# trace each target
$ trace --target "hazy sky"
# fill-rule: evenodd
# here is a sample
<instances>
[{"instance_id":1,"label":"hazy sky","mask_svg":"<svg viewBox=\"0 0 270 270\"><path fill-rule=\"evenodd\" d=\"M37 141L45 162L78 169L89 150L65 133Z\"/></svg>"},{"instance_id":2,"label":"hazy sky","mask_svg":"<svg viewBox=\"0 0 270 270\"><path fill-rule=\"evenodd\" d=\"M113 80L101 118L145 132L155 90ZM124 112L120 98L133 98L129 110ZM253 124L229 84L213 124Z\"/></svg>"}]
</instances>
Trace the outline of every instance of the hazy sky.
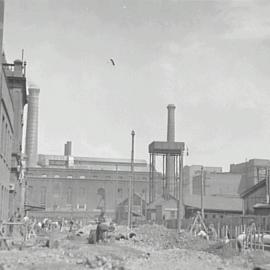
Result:
<instances>
[{"instance_id":1,"label":"hazy sky","mask_svg":"<svg viewBox=\"0 0 270 270\"><path fill-rule=\"evenodd\" d=\"M176 104L176 139L187 143L191 153L185 160L185 164L198 164L228 167L230 163L244 162L246 158L270 158L270 1L251 0L233 1L127 0L7 0L5 11L4 48L9 61L21 57L21 49L24 48L27 62L27 80L41 87L40 104L39 139L39 153L62 154L65 140L73 140L73 153L80 156L113 157L130 157L131 129L136 130L136 158L148 158L148 145L152 140L166 140L167 104L172 103ZM109 58L115 59L116 67L110 63Z\"/></svg>"}]
</instances>

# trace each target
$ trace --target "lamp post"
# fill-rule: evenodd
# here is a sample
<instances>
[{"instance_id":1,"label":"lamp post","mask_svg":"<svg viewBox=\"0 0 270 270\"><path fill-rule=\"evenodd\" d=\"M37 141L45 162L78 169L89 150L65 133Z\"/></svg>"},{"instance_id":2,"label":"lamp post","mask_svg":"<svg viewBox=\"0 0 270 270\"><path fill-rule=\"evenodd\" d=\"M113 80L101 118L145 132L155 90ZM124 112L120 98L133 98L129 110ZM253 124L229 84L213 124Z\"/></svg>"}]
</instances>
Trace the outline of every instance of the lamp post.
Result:
<instances>
[{"instance_id":1,"label":"lamp post","mask_svg":"<svg viewBox=\"0 0 270 270\"><path fill-rule=\"evenodd\" d=\"M132 141L131 158L131 173L129 185L129 200L128 217L128 226L131 230L132 226L132 212L133 196L134 174L134 142L135 132L133 129L131 133L132 137Z\"/></svg>"}]
</instances>

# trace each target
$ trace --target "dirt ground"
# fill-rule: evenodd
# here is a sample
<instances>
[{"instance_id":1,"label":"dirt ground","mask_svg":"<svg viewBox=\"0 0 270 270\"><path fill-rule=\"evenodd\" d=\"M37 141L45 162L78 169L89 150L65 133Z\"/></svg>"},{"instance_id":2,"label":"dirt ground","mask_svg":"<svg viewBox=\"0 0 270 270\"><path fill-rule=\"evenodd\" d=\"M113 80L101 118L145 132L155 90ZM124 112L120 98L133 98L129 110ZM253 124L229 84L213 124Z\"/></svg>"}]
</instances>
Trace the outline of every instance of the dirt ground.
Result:
<instances>
[{"instance_id":1,"label":"dirt ground","mask_svg":"<svg viewBox=\"0 0 270 270\"><path fill-rule=\"evenodd\" d=\"M212 245L205 240L190 239L183 235L179 238L167 231L159 228L151 228L145 227L141 234L137 231L137 238L130 240L112 241L100 244L88 244L86 236L79 236L60 234L51 238L54 244L49 247L45 247L43 243L33 245L29 244L21 249L17 246L13 247L10 251L4 250L0 250L0 270L7 269L13 270L18 269L42 270L49 269L65 269L69 270L74 269L128 269L132 270L139 269L166 269L179 269L183 270L188 269L197 270L208 269L223 270L230 269L234 270L241 269L252 269L256 266L260 266L264 269L270 269L270 253L261 251L253 252L244 251L244 253L238 254L234 248L222 246Z\"/></svg>"}]
</instances>

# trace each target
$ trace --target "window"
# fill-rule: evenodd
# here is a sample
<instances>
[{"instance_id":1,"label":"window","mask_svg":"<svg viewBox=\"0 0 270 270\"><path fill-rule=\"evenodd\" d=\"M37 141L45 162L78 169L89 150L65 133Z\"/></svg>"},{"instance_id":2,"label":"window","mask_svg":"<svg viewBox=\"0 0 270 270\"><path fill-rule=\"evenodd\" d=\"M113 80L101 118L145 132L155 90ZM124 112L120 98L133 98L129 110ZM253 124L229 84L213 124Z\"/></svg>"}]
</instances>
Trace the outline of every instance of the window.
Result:
<instances>
[{"instance_id":1,"label":"window","mask_svg":"<svg viewBox=\"0 0 270 270\"><path fill-rule=\"evenodd\" d=\"M72 204L72 189L70 186L67 190L67 204Z\"/></svg>"},{"instance_id":2,"label":"window","mask_svg":"<svg viewBox=\"0 0 270 270\"><path fill-rule=\"evenodd\" d=\"M43 206L47 205L46 204L46 194L47 190L46 187L41 187L40 198L40 204Z\"/></svg>"},{"instance_id":3,"label":"window","mask_svg":"<svg viewBox=\"0 0 270 270\"><path fill-rule=\"evenodd\" d=\"M104 193L106 193L104 188L100 188L97 190L97 194L99 198L98 199L97 209L104 209L105 205L105 198L106 194Z\"/></svg>"},{"instance_id":4,"label":"window","mask_svg":"<svg viewBox=\"0 0 270 270\"><path fill-rule=\"evenodd\" d=\"M57 183L53 185L53 196L55 200L55 201L59 201L58 200L60 196L60 187L59 183Z\"/></svg>"},{"instance_id":5,"label":"window","mask_svg":"<svg viewBox=\"0 0 270 270\"><path fill-rule=\"evenodd\" d=\"M49 165L52 166L61 166L59 167L64 166L66 165L66 161L64 160L49 160Z\"/></svg>"},{"instance_id":6,"label":"window","mask_svg":"<svg viewBox=\"0 0 270 270\"><path fill-rule=\"evenodd\" d=\"M59 178L61 176L57 175L54 175L54 178Z\"/></svg>"},{"instance_id":7,"label":"window","mask_svg":"<svg viewBox=\"0 0 270 270\"><path fill-rule=\"evenodd\" d=\"M266 168L257 168L257 178L258 182L259 182L266 179L266 176L267 172Z\"/></svg>"},{"instance_id":8,"label":"window","mask_svg":"<svg viewBox=\"0 0 270 270\"><path fill-rule=\"evenodd\" d=\"M78 178L82 179L85 179L85 176L81 176Z\"/></svg>"},{"instance_id":9,"label":"window","mask_svg":"<svg viewBox=\"0 0 270 270\"><path fill-rule=\"evenodd\" d=\"M173 219L176 217L176 211L172 210L171 212L170 210L170 218Z\"/></svg>"},{"instance_id":10,"label":"window","mask_svg":"<svg viewBox=\"0 0 270 270\"><path fill-rule=\"evenodd\" d=\"M86 204L77 204L77 209L80 210L86 210Z\"/></svg>"},{"instance_id":11,"label":"window","mask_svg":"<svg viewBox=\"0 0 270 270\"><path fill-rule=\"evenodd\" d=\"M118 194L118 196L116 196L120 199L124 198L123 197L123 189L122 188L118 188L117 192Z\"/></svg>"},{"instance_id":12,"label":"window","mask_svg":"<svg viewBox=\"0 0 270 270\"><path fill-rule=\"evenodd\" d=\"M4 126L5 118L3 115L2 119L1 130L1 152L3 156L4 153Z\"/></svg>"},{"instance_id":13,"label":"window","mask_svg":"<svg viewBox=\"0 0 270 270\"><path fill-rule=\"evenodd\" d=\"M68 175L68 176L66 177L70 179L74 177L72 175Z\"/></svg>"},{"instance_id":14,"label":"window","mask_svg":"<svg viewBox=\"0 0 270 270\"><path fill-rule=\"evenodd\" d=\"M42 174L41 176L42 178L46 178L48 176L46 174Z\"/></svg>"},{"instance_id":15,"label":"window","mask_svg":"<svg viewBox=\"0 0 270 270\"><path fill-rule=\"evenodd\" d=\"M77 195L79 195L77 199L77 201L80 205L84 205L86 202L86 188L82 187L79 189L79 194Z\"/></svg>"},{"instance_id":16,"label":"window","mask_svg":"<svg viewBox=\"0 0 270 270\"><path fill-rule=\"evenodd\" d=\"M8 141L8 126L6 122L5 129L5 140L4 144L5 142L4 149L4 154L6 160L7 155Z\"/></svg>"}]
</instances>

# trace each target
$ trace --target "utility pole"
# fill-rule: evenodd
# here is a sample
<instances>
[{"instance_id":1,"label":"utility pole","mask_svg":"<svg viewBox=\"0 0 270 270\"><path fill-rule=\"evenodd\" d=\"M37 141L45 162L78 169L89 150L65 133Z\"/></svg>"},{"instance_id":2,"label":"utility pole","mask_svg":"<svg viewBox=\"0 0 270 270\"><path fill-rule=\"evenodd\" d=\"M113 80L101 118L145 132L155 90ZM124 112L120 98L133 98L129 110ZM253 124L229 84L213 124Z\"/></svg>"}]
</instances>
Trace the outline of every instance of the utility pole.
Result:
<instances>
[{"instance_id":1,"label":"utility pole","mask_svg":"<svg viewBox=\"0 0 270 270\"><path fill-rule=\"evenodd\" d=\"M128 218L128 226L131 230L132 226L132 211L133 197L134 173L134 142L135 132L133 129L131 133L132 137L132 141L131 158L131 174L129 186L129 201Z\"/></svg>"},{"instance_id":2,"label":"utility pole","mask_svg":"<svg viewBox=\"0 0 270 270\"><path fill-rule=\"evenodd\" d=\"M201 170L201 213L203 220L204 218L204 208L203 199L204 193L203 195L204 191L204 170L202 165Z\"/></svg>"},{"instance_id":3,"label":"utility pole","mask_svg":"<svg viewBox=\"0 0 270 270\"><path fill-rule=\"evenodd\" d=\"M177 227L179 233L181 230L181 220L184 214L183 209L184 209L183 194L183 161L184 153L182 149L181 154L179 157L179 173L178 190L177 207Z\"/></svg>"},{"instance_id":4,"label":"utility pole","mask_svg":"<svg viewBox=\"0 0 270 270\"><path fill-rule=\"evenodd\" d=\"M268 205L270 200L269 199L269 170L270 169L266 168L266 202Z\"/></svg>"}]
</instances>

